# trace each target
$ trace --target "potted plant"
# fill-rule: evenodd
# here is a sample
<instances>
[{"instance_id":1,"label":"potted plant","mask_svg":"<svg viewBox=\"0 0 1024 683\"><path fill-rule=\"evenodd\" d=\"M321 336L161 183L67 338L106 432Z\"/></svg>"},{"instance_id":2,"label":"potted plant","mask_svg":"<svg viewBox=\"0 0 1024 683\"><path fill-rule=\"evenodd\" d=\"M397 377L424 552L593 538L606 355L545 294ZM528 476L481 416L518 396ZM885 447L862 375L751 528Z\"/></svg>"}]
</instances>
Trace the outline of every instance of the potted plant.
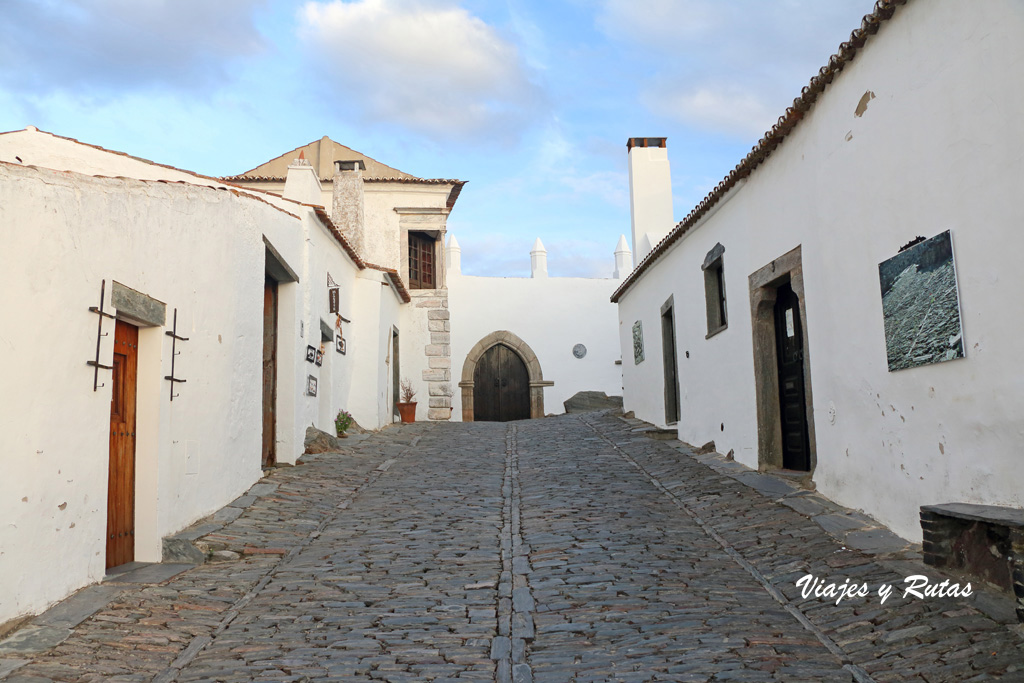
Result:
<instances>
[{"instance_id":1,"label":"potted plant","mask_svg":"<svg viewBox=\"0 0 1024 683\"><path fill-rule=\"evenodd\" d=\"M403 379L400 384L401 390L401 401L397 403L402 423L411 423L415 422L416 407L417 403L413 401L416 393L412 386L411 381L407 379Z\"/></svg>"},{"instance_id":2,"label":"potted plant","mask_svg":"<svg viewBox=\"0 0 1024 683\"><path fill-rule=\"evenodd\" d=\"M345 438L348 436L346 432L351 426L354 420L351 414L344 410L340 410L335 419L335 424L338 437Z\"/></svg>"}]
</instances>

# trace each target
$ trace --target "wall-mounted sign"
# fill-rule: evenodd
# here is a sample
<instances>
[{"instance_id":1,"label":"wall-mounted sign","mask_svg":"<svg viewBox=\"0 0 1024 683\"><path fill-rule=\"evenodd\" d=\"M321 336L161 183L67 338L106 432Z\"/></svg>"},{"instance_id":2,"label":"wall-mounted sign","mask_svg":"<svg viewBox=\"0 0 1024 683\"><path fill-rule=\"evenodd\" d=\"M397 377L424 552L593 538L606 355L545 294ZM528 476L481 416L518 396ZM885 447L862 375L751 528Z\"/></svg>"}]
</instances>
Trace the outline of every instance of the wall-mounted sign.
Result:
<instances>
[{"instance_id":1,"label":"wall-mounted sign","mask_svg":"<svg viewBox=\"0 0 1024 683\"><path fill-rule=\"evenodd\" d=\"M572 350L573 355L578 359L584 358L587 352L587 348L582 344L576 344Z\"/></svg>"},{"instance_id":2,"label":"wall-mounted sign","mask_svg":"<svg viewBox=\"0 0 1024 683\"><path fill-rule=\"evenodd\" d=\"M317 349L315 359L315 366L322 366L323 362L323 352Z\"/></svg>"},{"instance_id":3,"label":"wall-mounted sign","mask_svg":"<svg viewBox=\"0 0 1024 683\"><path fill-rule=\"evenodd\" d=\"M317 396L317 378L311 375L307 376L307 394L310 396Z\"/></svg>"},{"instance_id":4,"label":"wall-mounted sign","mask_svg":"<svg viewBox=\"0 0 1024 683\"><path fill-rule=\"evenodd\" d=\"M894 371L961 358L965 356L953 250L950 231L946 231L934 237L909 246L895 256L880 264L879 269L888 364L888 370Z\"/></svg>"},{"instance_id":5,"label":"wall-mounted sign","mask_svg":"<svg viewBox=\"0 0 1024 683\"><path fill-rule=\"evenodd\" d=\"M642 321L636 321L632 328L632 333L634 357L634 363L638 364L644 360L644 350L642 330Z\"/></svg>"},{"instance_id":6,"label":"wall-mounted sign","mask_svg":"<svg viewBox=\"0 0 1024 683\"><path fill-rule=\"evenodd\" d=\"M346 341L339 335L336 340L336 349L339 354L346 355Z\"/></svg>"},{"instance_id":7,"label":"wall-mounted sign","mask_svg":"<svg viewBox=\"0 0 1024 683\"><path fill-rule=\"evenodd\" d=\"M312 363L316 361L316 357L317 351L315 347L308 345L306 351L306 361Z\"/></svg>"},{"instance_id":8,"label":"wall-mounted sign","mask_svg":"<svg viewBox=\"0 0 1024 683\"><path fill-rule=\"evenodd\" d=\"M329 289L329 312L335 314L339 313L339 288L334 287Z\"/></svg>"}]
</instances>

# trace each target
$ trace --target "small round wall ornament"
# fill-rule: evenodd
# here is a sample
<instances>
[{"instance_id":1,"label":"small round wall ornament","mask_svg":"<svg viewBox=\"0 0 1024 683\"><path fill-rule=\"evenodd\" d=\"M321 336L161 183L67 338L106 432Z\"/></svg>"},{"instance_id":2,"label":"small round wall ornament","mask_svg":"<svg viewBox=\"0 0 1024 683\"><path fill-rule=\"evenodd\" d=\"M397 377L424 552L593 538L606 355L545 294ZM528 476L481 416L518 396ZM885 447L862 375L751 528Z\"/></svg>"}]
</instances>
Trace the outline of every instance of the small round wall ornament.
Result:
<instances>
[{"instance_id":1,"label":"small round wall ornament","mask_svg":"<svg viewBox=\"0 0 1024 683\"><path fill-rule=\"evenodd\" d=\"M584 358L587 352L585 345L581 344L576 344L572 350L574 356L578 359Z\"/></svg>"}]
</instances>

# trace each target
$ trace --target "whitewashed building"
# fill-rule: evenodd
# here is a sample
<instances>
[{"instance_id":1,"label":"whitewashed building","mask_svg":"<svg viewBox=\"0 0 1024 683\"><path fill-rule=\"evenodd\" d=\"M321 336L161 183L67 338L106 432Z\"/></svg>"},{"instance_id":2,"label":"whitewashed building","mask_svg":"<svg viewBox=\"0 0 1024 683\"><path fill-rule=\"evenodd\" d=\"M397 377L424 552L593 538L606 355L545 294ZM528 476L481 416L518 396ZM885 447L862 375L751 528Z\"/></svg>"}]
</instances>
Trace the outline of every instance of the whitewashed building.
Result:
<instances>
[{"instance_id":1,"label":"whitewashed building","mask_svg":"<svg viewBox=\"0 0 1024 683\"><path fill-rule=\"evenodd\" d=\"M680 439L698 445L713 441L718 450L755 469L796 471L837 502L866 511L908 539L920 540L919 506L954 502L1024 507L1024 475L1018 452L1024 429L1024 362L1019 352L1024 209L1018 197L1024 174L1024 91L1024 14L1013 0L970 3L950 0L880 3L746 158L677 226L663 224L667 189L641 195L634 183L634 236L665 234L611 297L619 307L625 408L654 423L676 427ZM920 317L891 309L887 294L897 273L907 282L935 266L913 255L919 236L946 242L946 271L956 274L939 289L923 280L917 293ZM667 149L661 138L630 141L631 177L637 153ZM912 368L889 370L901 338L909 341ZM935 316L946 316L954 332L926 339ZM667 176L645 182L647 187L668 188ZM653 156L643 172L655 174Z\"/></svg>"},{"instance_id":2,"label":"whitewashed building","mask_svg":"<svg viewBox=\"0 0 1024 683\"><path fill-rule=\"evenodd\" d=\"M0 487L0 577L10 589L0 592L0 621L40 610L78 588L102 578L106 569L129 561L160 561L163 539L231 501L262 476L262 466L293 464L303 451L307 426L332 431L336 411L347 408L365 428L391 424L399 375L398 333L408 322L411 297L398 271L367 262L319 204L321 184L306 162L294 160L282 198L31 129L0 135L0 271L6 300L23 324L0 331L0 374L4 379L2 451L11 457Z\"/></svg>"},{"instance_id":3,"label":"whitewashed building","mask_svg":"<svg viewBox=\"0 0 1024 683\"><path fill-rule=\"evenodd\" d=\"M302 453L307 426L331 432L336 413L348 409L362 426L375 429L395 422L400 380L408 379L416 390L420 420L472 419L473 374L459 385L466 366L497 344L529 368L530 415L489 417L500 420L562 411L561 401L584 388L620 393L615 308L607 298L619 281L545 277L543 246L534 252L534 279L470 278L454 269L451 283L445 261L446 222L464 183L456 180L416 178L324 138L229 180L205 176L30 128L0 135L0 281L19 327L0 330L0 373L5 383L0 449L11 458L0 488L0 579L0 622L36 612L128 561L160 561L163 539L235 499L258 479L264 466L293 464ZM624 277L629 255L623 240L615 261ZM562 302L538 314L537 299ZM497 308L487 298L509 302Z\"/></svg>"}]
</instances>

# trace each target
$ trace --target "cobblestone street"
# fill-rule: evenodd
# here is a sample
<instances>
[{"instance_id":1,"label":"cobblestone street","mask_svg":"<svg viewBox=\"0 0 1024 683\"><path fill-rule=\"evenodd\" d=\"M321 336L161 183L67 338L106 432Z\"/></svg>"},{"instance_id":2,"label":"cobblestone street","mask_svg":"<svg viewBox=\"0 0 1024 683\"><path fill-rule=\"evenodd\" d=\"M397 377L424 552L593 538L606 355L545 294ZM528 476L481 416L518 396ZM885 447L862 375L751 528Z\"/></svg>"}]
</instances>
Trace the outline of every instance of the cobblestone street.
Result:
<instances>
[{"instance_id":1,"label":"cobblestone street","mask_svg":"<svg viewBox=\"0 0 1024 683\"><path fill-rule=\"evenodd\" d=\"M357 439L345 452L305 457L301 466L276 470L254 489L240 514L220 515L223 525L201 538L221 559L151 582L114 577L28 623L0 645L0 680L22 683L50 681L446 681L941 681L1024 680L1024 634L1014 617L1010 598L979 590L971 598L902 598L903 578L914 573L943 578L860 516L847 514L821 497L671 441L654 441L621 417L593 413L511 423L414 424ZM808 573L825 580L896 584L894 594L882 605L877 594L842 601L802 596L796 581ZM77 607L99 599L98 611Z\"/></svg>"}]
</instances>

